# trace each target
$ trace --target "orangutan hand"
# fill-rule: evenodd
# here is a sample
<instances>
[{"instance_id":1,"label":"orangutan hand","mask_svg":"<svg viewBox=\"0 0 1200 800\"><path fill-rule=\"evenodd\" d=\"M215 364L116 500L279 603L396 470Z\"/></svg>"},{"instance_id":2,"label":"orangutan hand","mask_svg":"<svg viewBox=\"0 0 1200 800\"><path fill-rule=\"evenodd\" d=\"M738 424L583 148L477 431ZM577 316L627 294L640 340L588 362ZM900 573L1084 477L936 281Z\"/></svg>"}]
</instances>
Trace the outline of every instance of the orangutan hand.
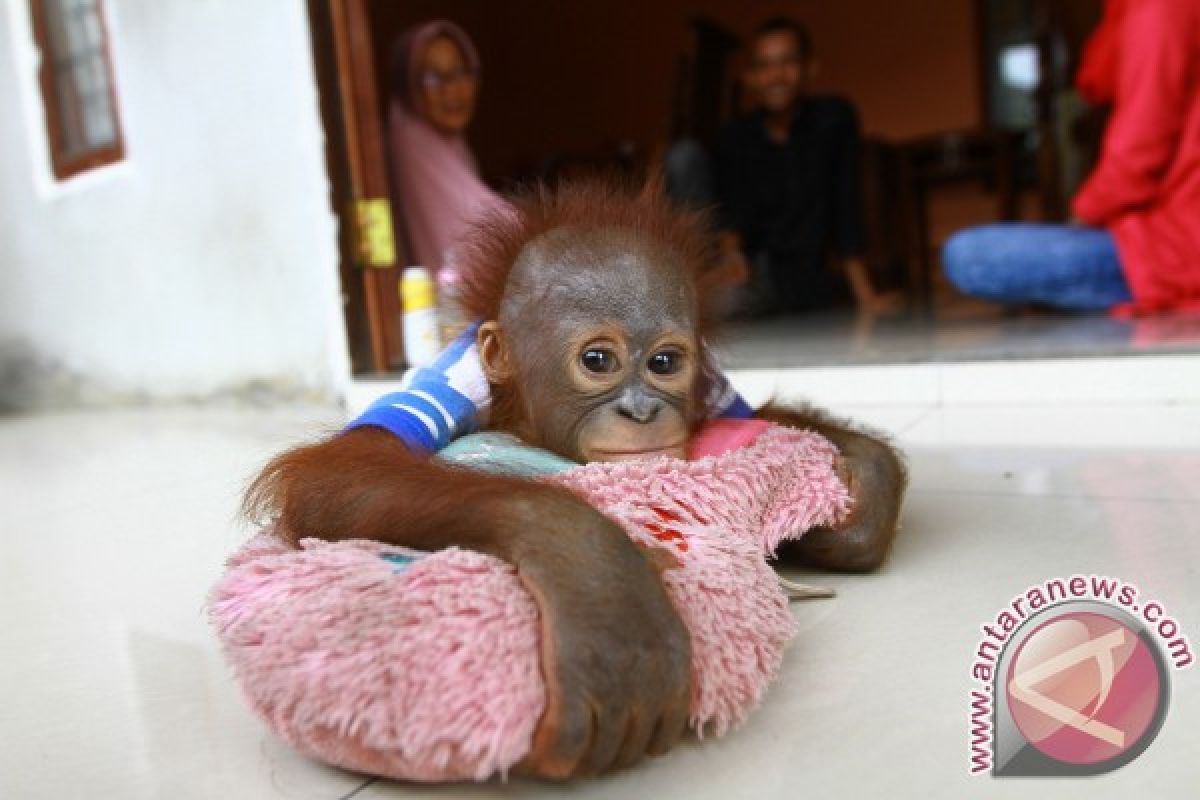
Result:
<instances>
[{"instance_id":1,"label":"orangutan hand","mask_svg":"<svg viewBox=\"0 0 1200 800\"><path fill-rule=\"evenodd\" d=\"M653 564L614 522L574 497L549 498L538 516L555 530L532 528L513 551L519 576L536 601L541 615L543 671L547 689L547 705L534 737L532 751L520 766L523 772L555 779L598 774L633 764L647 754L662 754L671 748L686 730L691 694L691 645L689 635L663 588L658 572L666 564Z\"/></svg>"}]
</instances>

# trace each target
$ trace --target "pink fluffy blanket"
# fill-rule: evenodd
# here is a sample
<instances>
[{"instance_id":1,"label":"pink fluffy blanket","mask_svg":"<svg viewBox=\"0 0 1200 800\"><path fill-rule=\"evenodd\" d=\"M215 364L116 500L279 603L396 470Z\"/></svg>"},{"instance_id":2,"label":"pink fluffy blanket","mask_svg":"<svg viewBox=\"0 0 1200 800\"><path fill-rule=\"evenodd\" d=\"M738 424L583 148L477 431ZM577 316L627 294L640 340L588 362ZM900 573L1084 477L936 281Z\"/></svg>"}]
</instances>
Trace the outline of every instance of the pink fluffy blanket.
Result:
<instances>
[{"instance_id":1,"label":"pink fluffy blanket","mask_svg":"<svg viewBox=\"0 0 1200 800\"><path fill-rule=\"evenodd\" d=\"M248 702L276 733L301 751L345 768L402 779L435 781L485 778L508 770L527 754L544 706L545 690L539 665L539 613L509 565L488 556L456 548L427 554L364 540L335 543L305 539L297 551L287 547L267 529L236 552L212 594L209 611ZM795 626L785 596L765 559L783 539L843 518L851 500L833 468L835 449L816 433L772 427L743 448L687 461L666 459L618 464L592 463L544 478L568 487L619 522L637 544L671 550L680 566L663 572L664 586L692 636L693 686L690 723L696 733L720 735L742 722L759 702L778 669Z\"/></svg>"}]
</instances>

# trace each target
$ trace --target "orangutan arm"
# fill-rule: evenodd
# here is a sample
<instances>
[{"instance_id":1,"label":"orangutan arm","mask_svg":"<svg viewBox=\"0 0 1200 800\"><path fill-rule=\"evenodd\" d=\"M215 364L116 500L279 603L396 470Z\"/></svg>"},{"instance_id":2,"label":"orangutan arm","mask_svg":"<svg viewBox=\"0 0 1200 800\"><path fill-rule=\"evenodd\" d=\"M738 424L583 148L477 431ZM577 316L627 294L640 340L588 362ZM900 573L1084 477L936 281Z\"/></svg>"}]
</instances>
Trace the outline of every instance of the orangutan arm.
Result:
<instances>
[{"instance_id":1,"label":"orangutan arm","mask_svg":"<svg viewBox=\"0 0 1200 800\"><path fill-rule=\"evenodd\" d=\"M283 454L269 463L247 492L244 510L253 518L277 516L280 533L294 543L309 536L328 540L371 539L430 551L456 546L490 554L510 563L539 608L542 631L542 665L547 687L547 706L523 769L543 777L558 778L599 773L669 749L685 731L690 700L691 648L689 635L675 611L653 566L614 522L565 490L524 480L451 468L412 454L391 432L365 426Z\"/></svg>"}]
</instances>

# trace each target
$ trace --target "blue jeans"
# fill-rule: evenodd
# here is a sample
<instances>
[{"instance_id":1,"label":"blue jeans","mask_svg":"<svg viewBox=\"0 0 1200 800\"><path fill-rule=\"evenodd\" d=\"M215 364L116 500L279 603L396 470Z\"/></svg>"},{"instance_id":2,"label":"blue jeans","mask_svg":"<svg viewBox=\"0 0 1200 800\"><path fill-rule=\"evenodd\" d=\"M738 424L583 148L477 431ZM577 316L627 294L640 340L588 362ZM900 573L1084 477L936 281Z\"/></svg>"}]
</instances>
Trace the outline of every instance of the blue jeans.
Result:
<instances>
[{"instance_id":1,"label":"blue jeans","mask_svg":"<svg viewBox=\"0 0 1200 800\"><path fill-rule=\"evenodd\" d=\"M1101 310L1132 300L1112 235L1106 230L1081 226L1025 223L998 223L963 230L952 236L943 248L943 268L950 281L964 293L989 300L1010 303L1040 303L1073 310Z\"/></svg>"}]
</instances>

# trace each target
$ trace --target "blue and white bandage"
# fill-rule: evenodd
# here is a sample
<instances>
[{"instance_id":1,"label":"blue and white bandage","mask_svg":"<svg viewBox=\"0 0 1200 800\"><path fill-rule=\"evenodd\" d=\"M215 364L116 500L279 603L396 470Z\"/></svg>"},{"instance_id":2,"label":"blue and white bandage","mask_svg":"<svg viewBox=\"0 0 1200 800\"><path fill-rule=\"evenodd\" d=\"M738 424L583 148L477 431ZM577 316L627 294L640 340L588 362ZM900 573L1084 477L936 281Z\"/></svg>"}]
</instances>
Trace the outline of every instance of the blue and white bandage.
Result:
<instances>
[{"instance_id":1,"label":"blue and white bandage","mask_svg":"<svg viewBox=\"0 0 1200 800\"><path fill-rule=\"evenodd\" d=\"M723 374L718 373L714 382L710 385L706 403L709 419L750 419L755 411L749 405L736 391Z\"/></svg>"},{"instance_id":2,"label":"blue and white bandage","mask_svg":"<svg viewBox=\"0 0 1200 800\"><path fill-rule=\"evenodd\" d=\"M411 371L399 391L382 396L347 426L347 430L367 426L380 427L396 435L408 446L428 452L437 452L460 435L473 431L490 406L490 390L481 366L476 344L477 323L470 326L449 345L431 366Z\"/></svg>"}]
</instances>

